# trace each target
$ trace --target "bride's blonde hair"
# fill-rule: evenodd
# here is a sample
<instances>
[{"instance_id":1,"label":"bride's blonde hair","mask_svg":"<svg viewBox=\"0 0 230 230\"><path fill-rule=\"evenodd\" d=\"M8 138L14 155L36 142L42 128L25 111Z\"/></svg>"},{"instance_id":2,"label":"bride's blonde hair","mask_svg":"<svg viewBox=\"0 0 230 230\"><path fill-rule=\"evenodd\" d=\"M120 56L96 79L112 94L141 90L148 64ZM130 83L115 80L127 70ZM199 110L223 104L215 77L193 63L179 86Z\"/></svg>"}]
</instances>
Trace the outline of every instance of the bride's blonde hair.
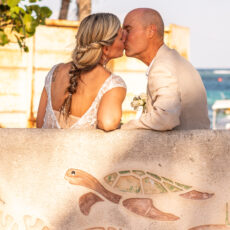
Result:
<instances>
[{"instance_id":1,"label":"bride's blonde hair","mask_svg":"<svg viewBox=\"0 0 230 230\"><path fill-rule=\"evenodd\" d=\"M76 93L78 81L80 80L81 73L89 71L96 67L100 63L103 54L102 50L103 46L111 46L113 43L118 33L120 26L120 22L117 16L110 13L96 13L88 16L81 21L76 37L76 46L73 52L72 57L72 65L69 74L70 79L69 81L70 85L67 89L68 95L60 109L60 113L66 118L69 116L71 107L72 94Z\"/></svg>"}]
</instances>

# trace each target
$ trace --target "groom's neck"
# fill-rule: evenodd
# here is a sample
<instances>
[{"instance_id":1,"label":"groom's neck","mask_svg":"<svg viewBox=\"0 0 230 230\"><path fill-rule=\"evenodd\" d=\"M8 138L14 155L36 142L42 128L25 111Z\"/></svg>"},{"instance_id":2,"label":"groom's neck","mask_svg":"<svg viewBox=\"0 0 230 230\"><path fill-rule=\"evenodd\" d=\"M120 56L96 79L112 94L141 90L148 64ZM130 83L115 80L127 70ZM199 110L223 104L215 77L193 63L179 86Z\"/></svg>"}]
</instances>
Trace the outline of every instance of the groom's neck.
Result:
<instances>
[{"instance_id":1,"label":"groom's neck","mask_svg":"<svg viewBox=\"0 0 230 230\"><path fill-rule=\"evenodd\" d=\"M139 59L143 62L144 62L148 67L156 55L159 49L164 43L162 40L162 42L151 46L150 45L148 49L144 54L143 52L143 56L142 54Z\"/></svg>"}]
</instances>

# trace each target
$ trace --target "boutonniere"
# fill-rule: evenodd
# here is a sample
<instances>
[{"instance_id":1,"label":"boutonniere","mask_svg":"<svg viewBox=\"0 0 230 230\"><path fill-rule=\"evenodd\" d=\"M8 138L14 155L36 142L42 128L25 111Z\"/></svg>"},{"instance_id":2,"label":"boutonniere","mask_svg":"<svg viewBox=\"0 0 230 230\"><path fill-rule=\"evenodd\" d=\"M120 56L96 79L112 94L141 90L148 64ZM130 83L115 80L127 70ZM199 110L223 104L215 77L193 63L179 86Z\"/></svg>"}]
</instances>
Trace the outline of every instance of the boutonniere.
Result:
<instances>
[{"instance_id":1,"label":"boutonniere","mask_svg":"<svg viewBox=\"0 0 230 230\"><path fill-rule=\"evenodd\" d=\"M139 96L135 96L132 101L131 104L131 105L134 109L136 111L140 110L141 108L142 112L145 112L146 108L147 95L144 93L140 94Z\"/></svg>"}]
</instances>

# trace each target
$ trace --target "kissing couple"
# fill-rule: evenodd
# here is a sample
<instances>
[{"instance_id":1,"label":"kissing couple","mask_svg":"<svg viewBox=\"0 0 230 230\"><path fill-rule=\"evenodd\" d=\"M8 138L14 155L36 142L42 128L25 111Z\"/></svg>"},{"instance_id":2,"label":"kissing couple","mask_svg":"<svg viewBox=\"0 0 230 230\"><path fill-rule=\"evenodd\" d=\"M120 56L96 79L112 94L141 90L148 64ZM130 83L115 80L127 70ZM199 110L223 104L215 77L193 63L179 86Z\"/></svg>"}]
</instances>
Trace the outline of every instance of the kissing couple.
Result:
<instances>
[{"instance_id":1,"label":"kissing couple","mask_svg":"<svg viewBox=\"0 0 230 230\"><path fill-rule=\"evenodd\" d=\"M139 59L148 66L146 73L148 77L146 111L136 120L132 120L121 126L121 129L150 129L158 131L164 131L176 129L210 129L210 122L208 116L207 98L206 93L201 77L195 68L175 50L170 48L164 44L164 24L161 15L156 10L148 8L138 8L131 11L126 15L122 27L118 17L110 13L96 13L84 18L80 24L76 37L76 45L72 55L72 61L68 63L61 63L54 66L46 76L44 88L41 95L37 116L37 128L48 128L101 129L105 131L110 131L119 128L122 114L122 104L126 95L126 85L123 79L105 68L110 59L121 57L125 48L125 56Z\"/></svg>"}]
</instances>

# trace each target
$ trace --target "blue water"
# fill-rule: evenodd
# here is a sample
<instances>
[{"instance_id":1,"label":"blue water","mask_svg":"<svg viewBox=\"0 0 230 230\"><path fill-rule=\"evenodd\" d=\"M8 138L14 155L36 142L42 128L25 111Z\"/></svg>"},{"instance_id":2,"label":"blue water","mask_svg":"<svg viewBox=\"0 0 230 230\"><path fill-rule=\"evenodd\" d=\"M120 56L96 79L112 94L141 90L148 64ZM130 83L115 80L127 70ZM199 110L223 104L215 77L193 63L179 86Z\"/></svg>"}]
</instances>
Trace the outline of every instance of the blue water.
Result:
<instances>
[{"instance_id":1,"label":"blue water","mask_svg":"<svg viewBox=\"0 0 230 230\"><path fill-rule=\"evenodd\" d=\"M211 109L213 104L216 100L225 99L230 99L230 69L198 69L203 81L207 92L207 96L210 120L212 120L212 109ZM222 113L222 117L224 116Z\"/></svg>"}]
</instances>

